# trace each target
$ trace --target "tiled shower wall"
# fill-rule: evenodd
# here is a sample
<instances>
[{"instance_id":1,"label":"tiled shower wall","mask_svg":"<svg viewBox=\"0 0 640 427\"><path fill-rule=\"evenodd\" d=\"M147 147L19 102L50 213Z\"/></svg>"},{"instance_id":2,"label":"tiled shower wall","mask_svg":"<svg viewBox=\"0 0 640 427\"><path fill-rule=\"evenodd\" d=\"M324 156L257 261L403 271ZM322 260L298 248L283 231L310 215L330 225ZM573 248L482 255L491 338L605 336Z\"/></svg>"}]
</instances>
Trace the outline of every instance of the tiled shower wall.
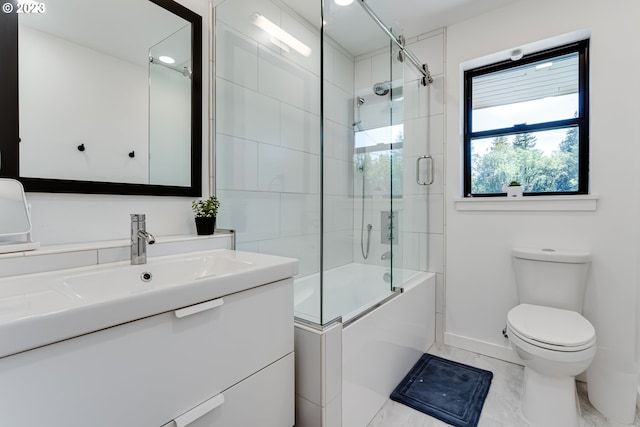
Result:
<instances>
[{"instance_id":1,"label":"tiled shower wall","mask_svg":"<svg viewBox=\"0 0 640 427\"><path fill-rule=\"evenodd\" d=\"M216 190L222 204L217 226L236 229L238 249L295 257L300 260L300 276L318 272L320 265L320 32L286 7L268 1L252 0L227 0L216 7L216 157ZM324 182L325 226L325 269L352 262L352 218L351 183L353 64L353 58L337 46L325 41L325 129L324 168L329 171ZM308 57L282 49L271 41L264 31L253 25L250 16L258 12L312 48L312 54Z\"/></svg>"}]
</instances>

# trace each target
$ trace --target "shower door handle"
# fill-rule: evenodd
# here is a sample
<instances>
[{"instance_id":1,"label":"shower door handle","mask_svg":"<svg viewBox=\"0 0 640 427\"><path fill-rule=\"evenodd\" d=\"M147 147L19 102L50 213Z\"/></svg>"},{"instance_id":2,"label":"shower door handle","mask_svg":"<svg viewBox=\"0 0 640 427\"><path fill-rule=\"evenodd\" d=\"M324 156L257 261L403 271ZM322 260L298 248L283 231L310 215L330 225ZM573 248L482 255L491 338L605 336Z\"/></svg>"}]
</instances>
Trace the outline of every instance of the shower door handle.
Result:
<instances>
[{"instance_id":1,"label":"shower door handle","mask_svg":"<svg viewBox=\"0 0 640 427\"><path fill-rule=\"evenodd\" d=\"M422 185L424 186L433 184L433 165L434 165L432 156L428 155L423 155L418 157L416 161L416 181L418 185ZM420 176L420 165L422 161L427 161L428 165L428 175L426 181L421 181Z\"/></svg>"}]
</instances>

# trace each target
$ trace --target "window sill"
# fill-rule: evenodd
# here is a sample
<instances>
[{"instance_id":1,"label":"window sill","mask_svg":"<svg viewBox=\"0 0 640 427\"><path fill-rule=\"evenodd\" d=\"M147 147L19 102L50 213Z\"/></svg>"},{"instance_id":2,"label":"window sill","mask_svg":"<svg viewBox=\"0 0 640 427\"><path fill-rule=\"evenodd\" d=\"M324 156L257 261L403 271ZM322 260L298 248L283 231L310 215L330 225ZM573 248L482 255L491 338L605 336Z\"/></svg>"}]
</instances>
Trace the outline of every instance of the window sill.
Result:
<instances>
[{"instance_id":1,"label":"window sill","mask_svg":"<svg viewBox=\"0 0 640 427\"><path fill-rule=\"evenodd\" d=\"M505 197L488 197L466 198L458 198L454 199L455 209L459 211L596 211L597 207L598 195L589 195L555 196L543 196Z\"/></svg>"}]
</instances>

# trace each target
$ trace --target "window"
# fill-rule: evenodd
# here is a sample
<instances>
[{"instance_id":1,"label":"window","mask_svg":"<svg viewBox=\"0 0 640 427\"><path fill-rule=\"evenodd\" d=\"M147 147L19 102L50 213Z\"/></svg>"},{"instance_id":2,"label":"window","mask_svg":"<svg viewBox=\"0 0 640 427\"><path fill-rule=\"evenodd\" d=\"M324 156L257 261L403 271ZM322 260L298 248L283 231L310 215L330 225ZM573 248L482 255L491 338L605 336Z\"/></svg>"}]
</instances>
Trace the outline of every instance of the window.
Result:
<instances>
[{"instance_id":1,"label":"window","mask_svg":"<svg viewBox=\"0 0 640 427\"><path fill-rule=\"evenodd\" d=\"M366 182L366 188L374 195L384 195L392 197L403 197L403 154L404 124L396 124L389 126L367 129L358 128L354 137L355 146L354 155L354 170L361 172Z\"/></svg>"},{"instance_id":2,"label":"window","mask_svg":"<svg viewBox=\"0 0 640 427\"><path fill-rule=\"evenodd\" d=\"M588 145L589 141L588 106L588 40L528 55L518 60L510 60L466 71L464 75L465 88L464 159L464 196L504 196L503 185L515 181L523 185L525 195L588 194Z\"/></svg>"}]
</instances>

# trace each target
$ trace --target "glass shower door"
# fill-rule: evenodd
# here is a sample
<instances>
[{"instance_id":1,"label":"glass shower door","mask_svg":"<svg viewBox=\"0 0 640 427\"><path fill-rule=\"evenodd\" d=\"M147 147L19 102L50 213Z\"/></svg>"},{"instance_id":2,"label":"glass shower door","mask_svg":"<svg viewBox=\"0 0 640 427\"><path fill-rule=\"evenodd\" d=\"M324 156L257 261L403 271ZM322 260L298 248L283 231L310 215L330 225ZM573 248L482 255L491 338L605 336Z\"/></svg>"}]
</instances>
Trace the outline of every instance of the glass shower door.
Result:
<instances>
[{"instance_id":1,"label":"glass shower door","mask_svg":"<svg viewBox=\"0 0 640 427\"><path fill-rule=\"evenodd\" d=\"M397 256L400 239L394 205L395 200L402 197L403 92L403 65L398 55L398 49L376 22L356 3L346 7L337 6L334 2L325 2L323 12L323 33L322 150L323 240L322 261L322 319L325 324L338 316L347 322L391 295L394 287L393 259Z\"/></svg>"}]
</instances>

